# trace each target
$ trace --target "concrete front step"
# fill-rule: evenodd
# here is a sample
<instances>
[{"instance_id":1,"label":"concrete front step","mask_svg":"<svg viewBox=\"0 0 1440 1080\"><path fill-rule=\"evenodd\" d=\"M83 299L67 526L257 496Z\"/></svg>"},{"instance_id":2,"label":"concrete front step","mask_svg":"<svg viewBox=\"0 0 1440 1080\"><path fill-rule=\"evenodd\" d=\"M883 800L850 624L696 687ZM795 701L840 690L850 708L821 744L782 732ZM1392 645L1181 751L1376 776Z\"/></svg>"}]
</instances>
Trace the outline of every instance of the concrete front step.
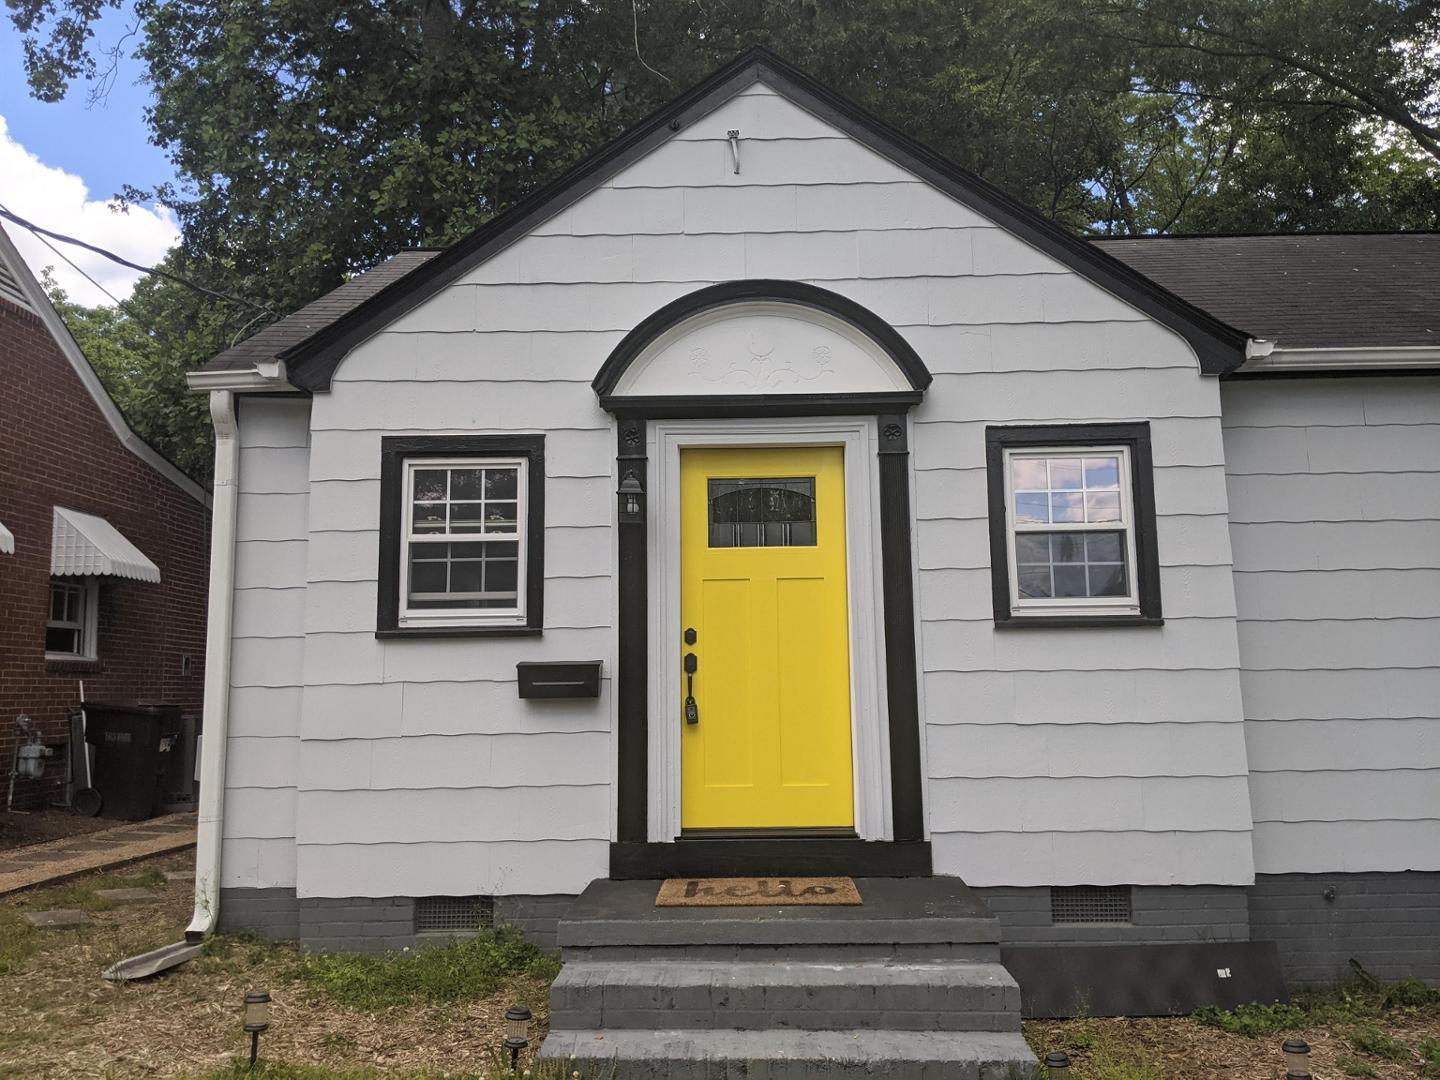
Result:
<instances>
[{"instance_id":1,"label":"concrete front step","mask_svg":"<svg viewBox=\"0 0 1440 1080\"><path fill-rule=\"evenodd\" d=\"M656 907L657 881L593 881L558 926L558 942L565 960L672 958L690 960L717 959L925 959L999 961L1000 923L975 893L957 878L855 879L864 903L845 906Z\"/></svg>"},{"instance_id":2,"label":"concrete front step","mask_svg":"<svg viewBox=\"0 0 1440 1080\"><path fill-rule=\"evenodd\" d=\"M858 1031L765 1030L761 1031L672 1029L660 1030L612 1030L552 1030L539 1055L541 1059L565 1062L568 1069L642 1080L814 1080L818 1077L882 1077L892 1080L1029 1080L1040 1076L1037 1060L1018 1032Z\"/></svg>"},{"instance_id":3,"label":"concrete front step","mask_svg":"<svg viewBox=\"0 0 1440 1080\"><path fill-rule=\"evenodd\" d=\"M567 962L551 991L551 1027L557 1029L649 1029L681 1027L688 1029L884 1029L918 1031L1019 1031L1020 997L1018 985L1001 964L953 962L860 962L826 963L622 961Z\"/></svg>"}]
</instances>

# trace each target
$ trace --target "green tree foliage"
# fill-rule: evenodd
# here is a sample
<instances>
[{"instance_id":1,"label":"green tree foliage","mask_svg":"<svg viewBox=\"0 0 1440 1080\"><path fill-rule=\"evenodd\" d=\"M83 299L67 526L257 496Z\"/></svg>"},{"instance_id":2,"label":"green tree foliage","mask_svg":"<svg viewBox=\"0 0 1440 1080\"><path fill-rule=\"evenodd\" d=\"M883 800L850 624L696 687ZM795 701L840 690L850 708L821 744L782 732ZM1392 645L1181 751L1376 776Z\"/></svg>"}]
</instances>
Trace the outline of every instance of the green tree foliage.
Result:
<instances>
[{"instance_id":1,"label":"green tree foliage","mask_svg":"<svg viewBox=\"0 0 1440 1080\"><path fill-rule=\"evenodd\" d=\"M168 150L180 180L155 192L127 191L129 198L157 198L176 211L184 237L177 258L210 286L286 312L399 249L448 243L534 190L598 145L753 43L767 45L893 124L1077 232L1108 234L1440 227L1440 18L1435 0L226 0L137 0L138 57L155 98L149 117L153 140ZM54 100L74 81L93 78L109 54L89 36L98 13L131 0L5 0L23 40L33 92ZM130 305L145 310L157 386L243 327L251 312L164 287ZM180 399L155 392L136 407Z\"/></svg>"},{"instance_id":2,"label":"green tree foliage","mask_svg":"<svg viewBox=\"0 0 1440 1080\"><path fill-rule=\"evenodd\" d=\"M48 294L96 372L136 433L190 476L207 484L212 471L212 435L206 397L188 391L184 376L230 343L241 329L233 305L222 304L160 277L146 277L120 307L104 306L88 307L75 303L46 275L41 275ZM183 269L179 254L172 254L162 266L178 272Z\"/></svg>"}]
</instances>

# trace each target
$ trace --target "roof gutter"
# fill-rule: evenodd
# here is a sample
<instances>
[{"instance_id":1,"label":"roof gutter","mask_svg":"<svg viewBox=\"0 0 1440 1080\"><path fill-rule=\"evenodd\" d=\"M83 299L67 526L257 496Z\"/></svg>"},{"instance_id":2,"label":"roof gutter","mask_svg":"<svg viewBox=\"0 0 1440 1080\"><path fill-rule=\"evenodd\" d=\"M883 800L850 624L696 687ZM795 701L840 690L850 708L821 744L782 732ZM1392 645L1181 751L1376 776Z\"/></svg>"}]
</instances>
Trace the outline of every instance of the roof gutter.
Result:
<instances>
[{"instance_id":1,"label":"roof gutter","mask_svg":"<svg viewBox=\"0 0 1440 1080\"><path fill-rule=\"evenodd\" d=\"M285 361L277 359L258 360L254 368L226 370L200 370L189 372L185 377L190 390L205 392L225 391L249 393L266 392L297 392L298 388L289 383Z\"/></svg>"},{"instance_id":2,"label":"roof gutter","mask_svg":"<svg viewBox=\"0 0 1440 1080\"><path fill-rule=\"evenodd\" d=\"M1271 374L1289 372L1376 372L1440 370L1440 345L1380 347L1285 348L1270 340L1253 339L1247 344L1245 361L1234 374Z\"/></svg>"},{"instance_id":3,"label":"roof gutter","mask_svg":"<svg viewBox=\"0 0 1440 1080\"><path fill-rule=\"evenodd\" d=\"M234 391L216 389L210 393L210 410L215 430L215 453L205 678L203 700L204 732L201 755L194 915L185 935L188 942L199 942L215 930L219 917L222 831L231 664L231 641L239 460Z\"/></svg>"}]
</instances>

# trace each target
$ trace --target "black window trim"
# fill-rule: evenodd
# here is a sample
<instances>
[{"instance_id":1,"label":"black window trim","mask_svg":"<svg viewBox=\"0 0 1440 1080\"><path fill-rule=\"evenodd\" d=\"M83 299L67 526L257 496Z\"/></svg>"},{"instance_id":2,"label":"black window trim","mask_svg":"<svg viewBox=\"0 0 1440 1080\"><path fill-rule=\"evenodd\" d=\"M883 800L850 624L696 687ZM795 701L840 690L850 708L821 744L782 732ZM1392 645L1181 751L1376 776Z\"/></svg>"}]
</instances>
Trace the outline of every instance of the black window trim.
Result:
<instances>
[{"instance_id":1,"label":"black window trim","mask_svg":"<svg viewBox=\"0 0 1440 1080\"><path fill-rule=\"evenodd\" d=\"M1149 422L1124 423L986 426L987 491L994 623L997 628L1085 628L1163 625L1154 493L1154 476ZM1011 607L1008 535L1008 508L1005 495L1004 455L1007 450L1047 447L1078 447L1124 445L1129 451L1136 571L1138 614L1016 614Z\"/></svg>"},{"instance_id":2,"label":"black window trim","mask_svg":"<svg viewBox=\"0 0 1440 1080\"><path fill-rule=\"evenodd\" d=\"M545 438L544 434L505 434L501 435L383 436L381 442L381 491L376 638L533 636L543 632ZM425 458L524 458L527 462L526 567L525 624L507 625L401 626L399 622L401 565L403 556L404 490L405 462Z\"/></svg>"}]
</instances>

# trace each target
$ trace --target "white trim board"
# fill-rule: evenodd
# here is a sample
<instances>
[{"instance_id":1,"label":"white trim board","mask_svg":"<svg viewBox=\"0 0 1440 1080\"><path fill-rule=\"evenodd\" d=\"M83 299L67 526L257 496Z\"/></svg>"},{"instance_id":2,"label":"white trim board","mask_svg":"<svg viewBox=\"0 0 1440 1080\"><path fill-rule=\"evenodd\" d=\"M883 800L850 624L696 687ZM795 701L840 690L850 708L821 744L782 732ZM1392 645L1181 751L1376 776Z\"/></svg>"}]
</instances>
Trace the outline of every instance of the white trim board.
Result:
<instances>
[{"instance_id":1,"label":"white trim board","mask_svg":"<svg viewBox=\"0 0 1440 1080\"><path fill-rule=\"evenodd\" d=\"M669 843L680 835L680 788L681 719L677 703L681 701L680 535L679 531L680 453L681 447L838 446L844 447L847 530L847 592L850 611L849 642L851 663L852 753L856 832L866 841L892 838L889 748L882 635L884 594L880 558L878 460L873 417L856 418L782 418L654 421L650 426L647 530L649 603L647 648L654 661L648 690L649 740L648 840Z\"/></svg>"}]
</instances>

